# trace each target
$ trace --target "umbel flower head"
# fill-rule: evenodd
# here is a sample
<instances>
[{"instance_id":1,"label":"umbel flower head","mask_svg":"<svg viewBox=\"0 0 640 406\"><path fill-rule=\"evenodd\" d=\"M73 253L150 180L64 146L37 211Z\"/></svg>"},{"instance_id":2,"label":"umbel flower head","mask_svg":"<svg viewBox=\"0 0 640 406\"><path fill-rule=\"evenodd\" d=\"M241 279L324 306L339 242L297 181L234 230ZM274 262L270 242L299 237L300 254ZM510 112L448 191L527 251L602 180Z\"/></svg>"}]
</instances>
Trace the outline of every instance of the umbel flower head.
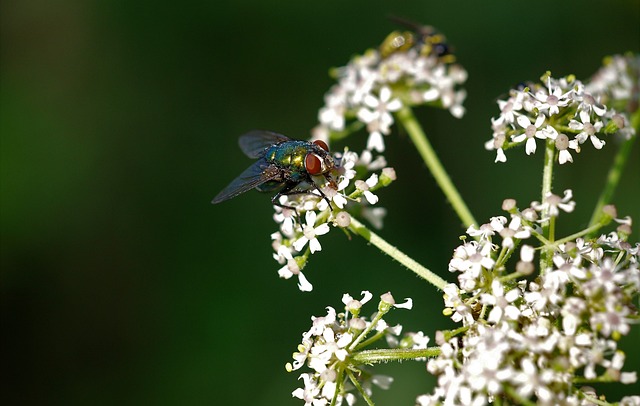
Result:
<instances>
[{"instance_id":1,"label":"umbel flower head","mask_svg":"<svg viewBox=\"0 0 640 406\"><path fill-rule=\"evenodd\" d=\"M431 27L402 22L405 25L409 25L412 31L393 31L377 49L369 49L364 54L353 57L346 66L334 70L334 75L338 81L325 96L325 106L321 108L318 115L320 124L315 130L318 137L327 139L343 137L353 130L365 125L368 133L367 149L383 152L385 148L383 136L388 135L394 122L393 114L405 106L427 104L447 109L456 117L462 117L465 111L462 104L466 96L466 90L458 88L466 81L467 73L460 65L453 63L455 61L444 36Z\"/></svg>"},{"instance_id":2,"label":"umbel flower head","mask_svg":"<svg viewBox=\"0 0 640 406\"><path fill-rule=\"evenodd\" d=\"M620 224L617 230L590 240L574 237L550 242L541 237L539 223L545 222L542 213L554 219L576 207L569 190L563 198L550 194L544 203L533 202L529 207L518 211L515 200L509 199L503 205L509 216L498 216L478 228L472 227L466 232L476 240L464 243L455 250L448 269L458 277L458 284L450 284L444 289L445 313L466 327L463 335L446 339L440 337L441 354L427 362L428 371L438 376L438 384L433 393L420 396L417 401L418 405L453 404L485 404L495 396L507 397L518 403L526 401L541 404L579 404L590 395L577 384L581 382L618 382L629 384L637 382L636 372L623 372L625 353L618 348L618 340L629 332L631 323L639 317L634 303L640 290L639 244L632 245L625 240L630 233L631 219L616 219L615 208L606 206L609 221L613 219ZM626 398L627 404L639 404L640 398ZM541 256L537 274L534 260L538 252Z\"/></svg>"},{"instance_id":3,"label":"umbel flower head","mask_svg":"<svg viewBox=\"0 0 640 406\"><path fill-rule=\"evenodd\" d=\"M605 58L603 66L596 72L585 86L585 90L590 93L599 96L601 103L609 104L618 111L630 113L638 109L639 99L640 95L638 91L638 82L640 78L640 55L629 53L622 55L615 55Z\"/></svg>"},{"instance_id":4,"label":"umbel flower head","mask_svg":"<svg viewBox=\"0 0 640 406\"><path fill-rule=\"evenodd\" d=\"M361 155L347 149L342 153L333 154L336 167L335 177L337 181L335 186L327 184L322 188L325 198L318 192L300 193L283 196L280 202L284 207L274 206L275 212L273 217L280 229L271 235L274 259L283 266L278 271L280 278L289 279L297 275L299 290L310 291L314 288L302 271L310 255L323 250L319 238L336 226L346 231L351 221L351 213L359 214L368 219L372 224L381 226L385 209L375 210L370 208L378 202L379 198L374 192L382 187L388 186L396 177L394 169L386 166L386 160L380 154L374 161L370 152L365 150Z\"/></svg>"},{"instance_id":5,"label":"umbel flower head","mask_svg":"<svg viewBox=\"0 0 640 406\"><path fill-rule=\"evenodd\" d=\"M406 299L404 303L396 304L390 292L381 296L377 312L370 319L362 315L362 307L372 299L373 295L367 291L362 291L362 298L358 300L347 294L343 295L344 312L337 313L333 307L327 307L327 315L320 317L312 317L312 327L302 334L302 341L293 355L294 362L286 364L285 368L290 372L301 369L306 365L311 371L300 374L304 386L293 391L292 395L305 401L305 405L341 405L344 400L350 405L355 404L356 396L353 392L357 391L367 400L372 394L372 384L387 390L393 379L383 375L372 375L363 365L366 361L358 361L358 355L367 347L385 337L389 345L397 345L402 326L398 325L392 327L381 318L393 308L411 309L412 305L411 299Z\"/></svg>"},{"instance_id":6,"label":"umbel flower head","mask_svg":"<svg viewBox=\"0 0 640 406\"><path fill-rule=\"evenodd\" d=\"M628 118L603 102L605 85L590 86L584 84L571 75L554 79L548 71L541 79L541 83L528 83L510 91L507 100L498 100L500 115L492 119L493 138L484 145L487 149L496 151L496 162L506 162L505 150L524 145L526 155L535 154L540 143L553 143L558 152L558 162L562 164L573 161L573 154L579 153L584 143L588 143L598 150L605 146L608 136L619 131L627 132L629 136L633 135L633 129L628 126Z\"/></svg>"}]
</instances>

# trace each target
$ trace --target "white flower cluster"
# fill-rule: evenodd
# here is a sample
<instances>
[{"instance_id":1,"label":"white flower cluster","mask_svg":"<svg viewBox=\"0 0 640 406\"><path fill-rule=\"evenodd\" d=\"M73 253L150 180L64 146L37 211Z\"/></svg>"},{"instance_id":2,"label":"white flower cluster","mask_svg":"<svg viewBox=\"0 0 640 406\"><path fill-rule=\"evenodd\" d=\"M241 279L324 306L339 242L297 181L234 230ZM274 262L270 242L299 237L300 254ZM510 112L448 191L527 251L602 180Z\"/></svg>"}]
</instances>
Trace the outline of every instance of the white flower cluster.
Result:
<instances>
[{"instance_id":1,"label":"white flower cluster","mask_svg":"<svg viewBox=\"0 0 640 406\"><path fill-rule=\"evenodd\" d=\"M385 148L383 135L388 135L394 120L393 113L401 109L403 105L429 104L447 109L456 117L462 117L465 111L462 104L466 96L466 91L458 88L466 81L467 73L460 65L452 63L452 55L448 54L444 57L441 50L446 46L443 35L429 33L424 32L417 40L409 33L392 33L379 49L371 49L360 55L353 58L346 66L336 69L337 82L325 96L325 105L319 112L320 125L315 129L318 136L325 138L348 131L352 124L365 125L369 134L367 149L382 152ZM438 38L438 46L429 45L429 38Z\"/></svg>"},{"instance_id":2,"label":"white flower cluster","mask_svg":"<svg viewBox=\"0 0 640 406\"><path fill-rule=\"evenodd\" d=\"M637 109L640 95L638 91L638 81L640 77L640 55L636 54L627 54L625 55L616 55L605 58L603 66L595 73L591 79L585 86L585 89L588 93L601 95L601 102L610 104L616 109L620 111L632 111Z\"/></svg>"},{"instance_id":3,"label":"white flower cluster","mask_svg":"<svg viewBox=\"0 0 640 406\"><path fill-rule=\"evenodd\" d=\"M357 212L376 226L382 226L382 221L386 211L382 208L372 208L378 201L378 196L372 192L379 188L389 185L396 177L394 169L386 167L386 161L382 155L373 160L371 152L366 150L361 155L345 149L344 153L334 154L337 182L335 186L327 184L321 188L326 198L322 197L318 191L282 196L280 203L285 206L296 207L292 209L275 206L274 220L279 224L279 230L271 234L274 259L282 265L278 272L279 276L286 279L297 276L299 290L310 291L314 288L302 272L309 255L322 250L318 237L328 233L331 229L330 225L345 228L349 226L351 219L349 212ZM299 218L304 213L304 219Z\"/></svg>"},{"instance_id":4,"label":"white flower cluster","mask_svg":"<svg viewBox=\"0 0 640 406\"><path fill-rule=\"evenodd\" d=\"M451 404L462 405L481 405L498 395L512 399L514 403L535 402L539 404L583 404L593 389L575 390L573 385L591 381L633 383L637 381L636 372L622 372L626 355L617 347L617 340L629 332L629 324L639 316L634 303L640 290L639 243L634 246L625 241L631 226L630 219L616 220L620 225L617 231L590 241L579 238L554 243L545 240L539 233L539 214L543 212L554 218L562 211L571 212L575 205L568 190L563 198L551 194L543 203L535 202L520 212L512 199L506 200L503 206L510 214L510 220L503 216L495 217L478 229L472 227L466 232L477 239L456 248L448 269L458 274L458 284L448 284L444 290L445 308L455 322L462 322L467 329L463 336L440 340L441 355L427 362L427 369L439 379L433 394L422 395L416 400L419 405ZM546 253L549 263L541 259L541 268L536 279L525 278L535 272L534 258L536 252ZM518 254L514 272L507 273L507 261L512 254ZM543 243L539 250L522 242L535 237ZM623 398L623 404L640 404L640 397Z\"/></svg>"},{"instance_id":5,"label":"white flower cluster","mask_svg":"<svg viewBox=\"0 0 640 406\"><path fill-rule=\"evenodd\" d=\"M505 150L524 144L526 155L534 154L537 149L537 140L553 142L558 152L558 163L574 162L571 150L578 154L582 146L588 139L595 149L601 149L605 144L604 136L623 130L631 136L634 130L628 126L628 117L603 103L604 97L599 88L587 85L571 76L555 79L548 72L540 78L542 83L528 84L517 89L512 89L507 100L498 100L500 115L492 120L493 138L484 145L489 150L496 150L496 162L506 162Z\"/></svg>"},{"instance_id":6,"label":"white flower cluster","mask_svg":"<svg viewBox=\"0 0 640 406\"><path fill-rule=\"evenodd\" d=\"M291 395L305 401L305 405L321 406L329 404L339 406L345 400L349 406L356 402L356 395L350 392L356 389L364 391L363 396L370 396L372 383L386 390L392 382L391 376L371 375L362 366L353 363L352 356L375 341L385 337L390 346L397 344L402 325L389 326L381 317L394 307L410 309L413 303L410 298L401 304L396 304L390 293L382 295L378 307L378 311L371 320L360 315L362 306L371 300L373 296L369 291L362 291L362 298L358 300L347 294L343 295L344 312L339 313L332 307L328 306L326 316L312 318L312 328L302 335L302 341L293 355L294 363L288 363L285 368L290 372L297 370L307 365L313 372L300 374L304 386L293 391Z\"/></svg>"}]
</instances>

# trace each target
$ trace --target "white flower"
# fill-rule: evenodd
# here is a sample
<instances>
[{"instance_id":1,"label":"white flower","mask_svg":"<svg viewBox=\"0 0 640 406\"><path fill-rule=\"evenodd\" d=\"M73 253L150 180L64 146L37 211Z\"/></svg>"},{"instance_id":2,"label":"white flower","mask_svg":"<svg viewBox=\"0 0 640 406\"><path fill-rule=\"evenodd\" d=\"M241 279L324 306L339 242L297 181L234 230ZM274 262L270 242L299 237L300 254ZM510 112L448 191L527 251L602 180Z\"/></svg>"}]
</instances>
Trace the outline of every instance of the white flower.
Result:
<instances>
[{"instance_id":1,"label":"white flower","mask_svg":"<svg viewBox=\"0 0 640 406\"><path fill-rule=\"evenodd\" d=\"M519 115L516 120L519 126L525 130L523 133L512 136L512 140L519 143L526 140L525 150L528 155L535 153L536 149L536 145L535 138L546 140L548 134L540 128L545 123L546 116L540 113L533 124L527 116Z\"/></svg>"},{"instance_id":2,"label":"white flower","mask_svg":"<svg viewBox=\"0 0 640 406\"><path fill-rule=\"evenodd\" d=\"M338 208L343 209L347 203L347 198L341 193L339 191L344 189L348 184L348 180L346 183L342 182L338 184L338 190L328 185L322 188L322 190L326 198L333 202ZM316 206L318 210L323 211L329 208L329 204L325 198L320 199Z\"/></svg>"},{"instance_id":3,"label":"white flower","mask_svg":"<svg viewBox=\"0 0 640 406\"><path fill-rule=\"evenodd\" d=\"M532 246L524 244L525 245L522 245L520 253L520 257L521 261L526 262L532 262L534 257L534 249Z\"/></svg>"},{"instance_id":4,"label":"white flower","mask_svg":"<svg viewBox=\"0 0 640 406\"><path fill-rule=\"evenodd\" d=\"M298 277L298 287L301 291L305 292L309 292L313 290L313 286L312 285L301 271L296 261L292 258L287 261L287 264L278 270L278 274L281 278L285 279L289 279L294 275Z\"/></svg>"},{"instance_id":5,"label":"white flower","mask_svg":"<svg viewBox=\"0 0 640 406\"><path fill-rule=\"evenodd\" d=\"M600 120L596 120L593 124L590 121L590 114L586 111L581 111L579 115L581 122L572 119L569 124L569 128L579 131L581 132L576 135L576 138L580 144L584 143L588 137L596 149L601 149L605 145L604 141L599 139L595 134L599 132L603 128L603 124Z\"/></svg>"},{"instance_id":6,"label":"white flower","mask_svg":"<svg viewBox=\"0 0 640 406\"><path fill-rule=\"evenodd\" d=\"M491 255L491 244L479 244L475 241L471 241L463 244L455 249L453 257L448 266L450 272L458 271L462 273L458 277L461 288L466 291L471 291L475 289L477 284L481 282L481 276L483 269L490 270L494 267L495 262Z\"/></svg>"},{"instance_id":7,"label":"white flower","mask_svg":"<svg viewBox=\"0 0 640 406\"><path fill-rule=\"evenodd\" d=\"M314 372L300 375L305 387L294 390L293 396L305 400L309 406L327 405L335 400L335 405L341 405L344 399L350 405L354 404L356 397L347 391L354 389L346 370L353 372L365 393L370 396L372 383L386 390L394 379L381 375L374 375L367 371L364 365L352 362L351 353L357 345L368 347L366 334L371 334L372 342L382 335L386 336L388 342L398 343L397 336L401 333L402 326L389 327L385 321L378 317L371 321L358 315L362 306L373 298L369 291L361 291L362 297L359 301L348 294L343 295L344 312L337 313L335 309L328 305L326 317L311 317L313 322L311 328L302 334L302 342L292 356L294 360L284 366L289 373L306 365ZM390 293L382 295L377 309L385 313L390 310L394 300ZM427 339L423 338L419 341L426 349ZM395 307L408 307L409 301ZM383 311L382 302L388 305ZM391 342L389 336L393 336Z\"/></svg>"},{"instance_id":8,"label":"white flower","mask_svg":"<svg viewBox=\"0 0 640 406\"><path fill-rule=\"evenodd\" d=\"M299 378L303 379L304 384L304 388L298 388L292 392L292 396L305 401L305 406L319 406L328 403L318 403L316 397L320 394L320 390L315 380L312 378L312 374L302 373Z\"/></svg>"},{"instance_id":9,"label":"white flower","mask_svg":"<svg viewBox=\"0 0 640 406\"><path fill-rule=\"evenodd\" d=\"M307 211L305 217L306 224L303 227L303 235L293 243L293 247L298 251L301 251L308 242L311 253L314 253L321 250L321 246L316 236L328 233L330 229L328 223L323 223L315 227L316 216L317 216L315 211Z\"/></svg>"},{"instance_id":10,"label":"white flower","mask_svg":"<svg viewBox=\"0 0 640 406\"><path fill-rule=\"evenodd\" d=\"M460 297L460 290L456 284L450 283L443 288L444 295L443 295L445 307L455 310L451 317L454 322L458 322L462 321L465 326L473 324L476 321L473 317L472 310Z\"/></svg>"},{"instance_id":11,"label":"white flower","mask_svg":"<svg viewBox=\"0 0 640 406\"><path fill-rule=\"evenodd\" d=\"M356 188L362 191L364 196L369 203L373 205L377 203L379 199L378 196L368 190L378 184L378 175L374 173L365 181L359 180L355 182Z\"/></svg>"},{"instance_id":12,"label":"white flower","mask_svg":"<svg viewBox=\"0 0 640 406\"><path fill-rule=\"evenodd\" d=\"M375 122L375 128L383 133L388 133L390 126L394 122L393 117L390 113L398 110L402 107L402 103L398 98L391 99L392 95L391 89L384 85L379 91L379 97L369 94L364 97L364 104L369 108L363 107L358 112L358 118L363 122L370 125Z\"/></svg>"},{"instance_id":13,"label":"white flower","mask_svg":"<svg viewBox=\"0 0 640 406\"><path fill-rule=\"evenodd\" d=\"M295 218L296 216L295 210L287 208L283 208L279 206L274 206L275 212L273 218L276 222L281 224L280 229L285 236L292 236L294 233Z\"/></svg>"},{"instance_id":14,"label":"white flower","mask_svg":"<svg viewBox=\"0 0 640 406\"><path fill-rule=\"evenodd\" d=\"M519 111L523 108L522 101L524 97L525 93L524 92L513 90L511 97L507 100L498 100L497 102L501 113L499 117L495 121L500 124L504 122L511 124L515 122L517 114L519 116Z\"/></svg>"},{"instance_id":15,"label":"white flower","mask_svg":"<svg viewBox=\"0 0 640 406\"><path fill-rule=\"evenodd\" d=\"M588 93L583 93L581 102L578 107L578 111L584 111L588 113L594 112L596 115L601 117L604 116L607 111L607 107L599 102L594 96Z\"/></svg>"},{"instance_id":16,"label":"white flower","mask_svg":"<svg viewBox=\"0 0 640 406\"><path fill-rule=\"evenodd\" d=\"M545 382L532 359L530 358L522 358L520 365L520 370L511 377L511 381L518 386L517 392L522 397L526 398L535 392L541 399L548 399L552 397L552 393L547 386L547 382Z\"/></svg>"},{"instance_id":17,"label":"white flower","mask_svg":"<svg viewBox=\"0 0 640 406\"><path fill-rule=\"evenodd\" d=\"M568 213L572 212L575 207L575 202L571 200L573 198L571 189L567 189L564 193L564 197L562 198L550 192L547 193L543 203L534 202L530 205L534 209L541 212L546 210L548 217L558 217L560 209Z\"/></svg>"},{"instance_id":18,"label":"white flower","mask_svg":"<svg viewBox=\"0 0 640 406\"><path fill-rule=\"evenodd\" d=\"M555 141L555 147L559 150L559 154L558 158L559 164L563 164L567 162L573 162L573 159L569 149L573 149L577 152L580 152L579 142L575 139L571 140L564 134L557 134Z\"/></svg>"},{"instance_id":19,"label":"white flower","mask_svg":"<svg viewBox=\"0 0 640 406\"><path fill-rule=\"evenodd\" d=\"M508 227L503 226L504 222L498 221L492 221L491 224L494 230L500 234L503 239L502 246L506 248L514 248L514 243L513 239L524 239L529 238L530 234L530 230L526 227L522 226L521 218L514 215ZM506 223L506 218L502 217L498 217L505 220Z\"/></svg>"},{"instance_id":20,"label":"white flower","mask_svg":"<svg viewBox=\"0 0 640 406\"><path fill-rule=\"evenodd\" d=\"M344 115L347 108L346 91L341 86L334 86L329 93L325 94L325 107L321 108L318 115L319 121L333 130L340 131L344 129L345 121Z\"/></svg>"},{"instance_id":21,"label":"white flower","mask_svg":"<svg viewBox=\"0 0 640 406\"><path fill-rule=\"evenodd\" d=\"M370 301L373 296L370 291L363 291L360 293L364 296L359 300L354 299L351 295L345 293L342 298L342 303L344 303L347 309L351 310L354 309L359 309L363 305Z\"/></svg>"},{"instance_id":22,"label":"white flower","mask_svg":"<svg viewBox=\"0 0 640 406\"><path fill-rule=\"evenodd\" d=\"M374 150L380 152L384 152L385 146L383 136L380 131L371 131L369 135L367 140L366 149L370 151Z\"/></svg>"},{"instance_id":23,"label":"white flower","mask_svg":"<svg viewBox=\"0 0 640 406\"><path fill-rule=\"evenodd\" d=\"M570 96L571 91L564 93L560 86L552 83L551 77L547 77L547 89L542 89L533 95L537 102L536 108L541 112L548 112L548 116L554 115L559 113L559 107L564 107L568 105L570 101L569 94Z\"/></svg>"},{"instance_id":24,"label":"white flower","mask_svg":"<svg viewBox=\"0 0 640 406\"><path fill-rule=\"evenodd\" d=\"M508 320L516 320L520 314L520 310L511 303L522 297L519 289L511 289L505 295L504 287L500 281L496 279L491 284L492 294L481 294L481 303L488 305L493 306L486 321L496 324L500 322L505 315Z\"/></svg>"},{"instance_id":25,"label":"white flower","mask_svg":"<svg viewBox=\"0 0 640 406\"><path fill-rule=\"evenodd\" d=\"M362 107L358 110L357 115L358 119L367 125L370 136L367 149L375 149L380 152L384 151L384 147L382 139L382 134L388 134L394 121L393 117L390 113L399 110L402 106L402 102L396 98L392 99L392 93L390 87L384 86L379 90L379 98L369 93L365 96L363 102L366 107Z\"/></svg>"},{"instance_id":26,"label":"white flower","mask_svg":"<svg viewBox=\"0 0 640 406\"><path fill-rule=\"evenodd\" d=\"M377 229L382 229L384 217L386 216L387 211L384 207L379 207L363 206L361 214L363 218L370 222L373 227Z\"/></svg>"}]
</instances>

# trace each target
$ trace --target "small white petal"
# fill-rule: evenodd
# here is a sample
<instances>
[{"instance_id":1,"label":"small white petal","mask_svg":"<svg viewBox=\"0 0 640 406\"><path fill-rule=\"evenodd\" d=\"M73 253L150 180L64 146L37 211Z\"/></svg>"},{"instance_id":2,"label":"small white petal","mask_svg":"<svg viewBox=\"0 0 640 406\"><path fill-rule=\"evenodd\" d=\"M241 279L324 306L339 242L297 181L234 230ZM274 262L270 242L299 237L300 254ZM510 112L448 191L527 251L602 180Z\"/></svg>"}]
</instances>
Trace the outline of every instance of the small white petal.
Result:
<instances>
[{"instance_id":1,"label":"small white petal","mask_svg":"<svg viewBox=\"0 0 640 406\"><path fill-rule=\"evenodd\" d=\"M520 255L521 260L525 262L532 262L534 257L534 248L531 246L527 245L523 245L521 248Z\"/></svg>"},{"instance_id":2,"label":"small white petal","mask_svg":"<svg viewBox=\"0 0 640 406\"><path fill-rule=\"evenodd\" d=\"M305 236L303 236L301 237L293 243L293 246L296 251L301 251L304 247L307 244L308 240Z\"/></svg>"},{"instance_id":3,"label":"small white petal","mask_svg":"<svg viewBox=\"0 0 640 406\"><path fill-rule=\"evenodd\" d=\"M436 88L432 88L423 93L423 99L427 102L437 100L440 95L440 91Z\"/></svg>"},{"instance_id":4,"label":"small white petal","mask_svg":"<svg viewBox=\"0 0 640 406\"><path fill-rule=\"evenodd\" d=\"M307 211L305 216L305 220L307 225L312 226L315 224L316 216L316 215L315 211Z\"/></svg>"},{"instance_id":5,"label":"small white petal","mask_svg":"<svg viewBox=\"0 0 640 406\"><path fill-rule=\"evenodd\" d=\"M292 277L293 275L293 274L288 267L288 266L285 265L285 266L279 269L278 272L279 277L283 278L284 279L288 279Z\"/></svg>"},{"instance_id":6,"label":"small white petal","mask_svg":"<svg viewBox=\"0 0 640 406\"><path fill-rule=\"evenodd\" d=\"M402 108L402 102L398 99L397 98L392 100L387 103L386 107L388 111L396 111Z\"/></svg>"},{"instance_id":7,"label":"small white petal","mask_svg":"<svg viewBox=\"0 0 640 406\"><path fill-rule=\"evenodd\" d=\"M371 175L365 182L370 188L375 186L378 182L378 175L374 173L374 174Z\"/></svg>"},{"instance_id":8,"label":"small white petal","mask_svg":"<svg viewBox=\"0 0 640 406\"><path fill-rule=\"evenodd\" d=\"M301 271L298 275L298 282L299 280L298 286L299 290L304 292L308 292L312 291L313 287L312 285L306 278L302 272Z\"/></svg>"},{"instance_id":9,"label":"small white petal","mask_svg":"<svg viewBox=\"0 0 640 406\"><path fill-rule=\"evenodd\" d=\"M363 194L367 201L372 205L377 203L379 199L379 197L371 192L369 191L365 191Z\"/></svg>"},{"instance_id":10,"label":"small white petal","mask_svg":"<svg viewBox=\"0 0 640 406\"><path fill-rule=\"evenodd\" d=\"M530 155L535 153L536 151L536 145L535 138L529 138L526 143L525 146L525 150L527 155Z\"/></svg>"},{"instance_id":11,"label":"small white petal","mask_svg":"<svg viewBox=\"0 0 640 406\"><path fill-rule=\"evenodd\" d=\"M529 118L523 115L519 115L516 120L519 125L523 128L525 129L530 125L531 125Z\"/></svg>"},{"instance_id":12,"label":"small white petal","mask_svg":"<svg viewBox=\"0 0 640 406\"><path fill-rule=\"evenodd\" d=\"M363 107L358 111L357 116L360 121L366 124L370 123L375 120L377 115L368 109Z\"/></svg>"},{"instance_id":13,"label":"small white petal","mask_svg":"<svg viewBox=\"0 0 640 406\"><path fill-rule=\"evenodd\" d=\"M546 118L547 117L543 114L539 114L536 119L535 123L534 124L535 127L538 128L543 124Z\"/></svg>"},{"instance_id":14,"label":"small white petal","mask_svg":"<svg viewBox=\"0 0 640 406\"><path fill-rule=\"evenodd\" d=\"M364 296L363 297L360 301L363 305L364 304L371 300L373 296L371 292L366 290L364 291L363 291L360 293Z\"/></svg>"},{"instance_id":15,"label":"small white petal","mask_svg":"<svg viewBox=\"0 0 640 406\"><path fill-rule=\"evenodd\" d=\"M330 230L328 223L324 223L315 228L315 234L318 235L323 235L329 232Z\"/></svg>"},{"instance_id":16,"label":"small white petal","mask_svg":"<svg viewBox=\"0 0 640 406\"><path fill-rule=\"evenodd\" d=\"M582 123L589 123L590 121L590 117L588 112L584 110L582 110L579 114Z\"/></svg>"},{"instance_id":17,"label":"small white petal","mask_svg":"<svg viewBox=\"0 0 640 406\"><path fill-rule=\"evenodd\" d=\"M381 101L385 101L385 102L389 100L391 96L391 91L389 87L385 86L380 89L379 98Z\"/></svg>"},{"instance_id":18,"label":"small white petal","mask_svg":"<svg viewBox=\"0 0 640 406\"><path fill-rule=\"evenodd\" d=\"M602 148L605 144L605 142L599 139L595 136L591 136L590 139L593 145L596 149L602 149Z\"/></svg>"},{"instance_id":19,"label":"small white petal","mask_svg":"<svg viewBox=\"0 0 640 406\"><path fill-rule=\"evenodd\" d=\"M384 152L385 148L383 137L381 133L377 131L372 131L369 135L367 142L367 147L365 147L369 150L375 150L379 152Z\"/></svg>"},{"instance_id":20,"label":"small white petal","mask_svg":"<svg viewBox=\"0 0 640 406\"><path fill-rule=\"evenodd\" d=\"M364 98L364 104L368 106L373 109L377 108L379 105L379 101L376 97L371 94L367 94Z\"/></svg>"},{"instance_id":21,"label":"small white petal","mask_svg":"<svg viewBox=\"0 0 640 406\"><path fill-rule=\"evenodd\" d=\"M318 239L316 238L310 240L309 243L310 250L312 254L314 253L322 250L322 248Z\"/></svg>"},{"instance_id":22,"label":"small white petal","mask_svg":"<svg viewBox=\"0 0 640 406\"><path fill-rule=\"evenodd\" d=\"M405 302L397 304L394 304L394 307L399 308L412 310L413 302L411 298L405 298Z\"/></svg>"}]
</instances>

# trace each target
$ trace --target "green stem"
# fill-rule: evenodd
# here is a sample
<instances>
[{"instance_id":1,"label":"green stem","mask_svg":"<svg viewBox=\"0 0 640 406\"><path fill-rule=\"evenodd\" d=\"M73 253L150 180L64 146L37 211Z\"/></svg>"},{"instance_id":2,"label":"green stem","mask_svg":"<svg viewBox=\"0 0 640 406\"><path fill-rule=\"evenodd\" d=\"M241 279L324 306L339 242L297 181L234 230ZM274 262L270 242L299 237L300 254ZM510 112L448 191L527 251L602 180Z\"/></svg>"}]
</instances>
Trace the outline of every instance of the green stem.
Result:
<instances>
[{"instance_id":1,"label":"green stem","mask_svg":"<svg viewBox=\"0 0 640 406\"><path fill-rule=\"evenodd\" d=\"M603 216L602 210L604 206L610 203L613 197L623 171L627 162L635 140L637 136L633 136L622 144L616 155L612 166L609 171L605 186L596 205L590 221L589 226L593 226L599 222Z\"/></svg>"},{"instance_id":2,"label":"green stem","mask_svg":"<svg viewBox=\"0 0 640 406\"><path fill-rule=\"evenodd\" d=\"M535 406L535 403L519 395L517 391L512 387L510 385L506 385L504 388L507 395L509 396L519 404L527 406Z\"/></svg>"},{"instance_id":3,"label":"green stem","mask_svg":"<svg viewBox=\"0 0 640 406\"><path fill-rule=\"evenodd\" d=\"M353 133L358 131L363 128L365 124L358 120L356 120L348 125L341 131L332 131L330 135L330 141L337 141L342 139Z\"/></svg>"},{"instance_id":4,"label":"green stem","mask_svg":"<svg viewBox=\"0 0 640 406\"><path fill-rule=\"evenodd\" d=\"M366 393L362 387L353 373L353 372L348 369L347 368L346 373L354 386L359 391L366 403L370 406L374 406L373 402Z\"/></svg>"},{"instance_id":5,"label":"green stem","mask_svg":"<svg viewBox=\"0 0 640 406\"><path fill-rule=\"evenodd\" d=\"M551 192L552 188L553 172L555 153L555 141L551 140L547 140L546 144L544 162L541 197L541 201L544 205L545 200ZM541 217L544 221L542 224L543 236L552 241L549 233L550 231L550 223L549 219L548 208L545 208L541 213ZM543 272L551 263L552 258L548 249L543 249L540 258L540 271Z\"/></svg>"},{"instance_id":6,"label":"green stem","mask_svg":"<svg viewBox=\"0 0 640 406\"><path fill-rule=\"evenodd\" d=\"M447 283L446 281L428 269L421 265L411 258L370 230L363 224L352 217L349 229L359 235L385 253L392 257L410 270L436 287L441 290L443 290Z\"/></svg>"},{"instance_id":7,"label":"green stem","mask_svg":"<svg viewBox=\"0 0 640 406\"><path fill-rule=\"evenodd\" d=\"M349 350L354 350L360 343L375 327L380 320L384 316L385 312L378 311L365 330L362 331L358 337L356 337L349 347Z\"/></svg>"},{"instance_id":8,"label":"green stem","mask_svg":"<svg viewBox=\"0 0 640 406\"><path fill-rule=\"evenodd\" d=\"M567 242L576 240L576 239L588 234L595 232L603 226L602 224L595 224L593 225L592 225L586 229L568 236L561 239L555 241L553 244L555 247L559 246L559 245Z\"/></svg>"},{"instance_id":9,"label":"green stem","mask_svg":"<svg viewBox=\"0 0 640 406\"><path fill-rule=\"evenodd\" d=\"M355 347L352 349L357 350L360 348L365 348L386 335L387 331L386 330L382 330L377 332L372 336L361 342Z\"/></svg>"},{"instance_id":10,"label":"green stem","mask_svg":"<svg viewBox=\"0 0 640 406\"><path fill-rule=\"evenodd\" d=\"M391 349L378 349L362 351L354 354L351 359L356 364L367 364L380 363L392 361L400 361L411 360L429 357L437 357L441 352L440 347L430 347L432 348L420 349L401 349L397 348Z\"/></svg>"},{"instance_id":11,"label":"green stem","mask_svg":"<svg viewBox=\"0 0 640 406\"><path fill-rule=\"evenodd\" d=\"M544 164L542 184L541 201L543 204L547 196L547 195L551 193L552 188L553 172L554 161L555 153L555 144L553 140L547 140L545 151ZM548 217L548 209L544 209L541 214L542 219L546 219L542 226L546 230L548 227L548 219L545 218ZM546 235L546 231L544 234Z\"/></svg>"},{"instance_id":12,"label":"green stem","mask_svg":"<svg viewBox=\"0 0 640 406\"><path fill-rule=\"evenodd\" d=\"M631 125L637 133L623 143L617 153L612 166L608 174L605 187L600 196L593 213L589 225L591 226L599 222L603 215L602 210L604 206L610 202L614 194L625 166L627 162L635 140L640 132L640 109L636 109L631 118Z\"/></svg>"},{"instance_id":13,"label":"green stem","mask_svg":"<svg viewBox=\"0 0 640 406\"><path fill-rule=\"evenodd\" d=\"M453 330L444 330L443 332L445 341L449 341L451 338L456 336L459 334L466 332L469 328L469 326L464 326Z\"/></svg>"},{"instance_id":14,"label":"green stem","mask_svg":"<svg viewBox=\"0 0 640 406\"><path fill-rule=\"evenodd\" d=\"M427 137L419 123L415 117L410 107L405 106L397 112L397 116L409 135L433 176L460 219L467 228L472 225L479 225L476 221L463 200L437 156Z\"/></svg>"},{"instance_id":15,"label":"green stem","mask_svg":"<svg viewBox=\"0 0 640 406\"><path fill-rule=\"evenodd\" d=\"M597 398L582 393L583 398L590 403L601 406L608 406L612 405L612 404L606 401L601 400Z\"/></svg>"}]
</instances>

